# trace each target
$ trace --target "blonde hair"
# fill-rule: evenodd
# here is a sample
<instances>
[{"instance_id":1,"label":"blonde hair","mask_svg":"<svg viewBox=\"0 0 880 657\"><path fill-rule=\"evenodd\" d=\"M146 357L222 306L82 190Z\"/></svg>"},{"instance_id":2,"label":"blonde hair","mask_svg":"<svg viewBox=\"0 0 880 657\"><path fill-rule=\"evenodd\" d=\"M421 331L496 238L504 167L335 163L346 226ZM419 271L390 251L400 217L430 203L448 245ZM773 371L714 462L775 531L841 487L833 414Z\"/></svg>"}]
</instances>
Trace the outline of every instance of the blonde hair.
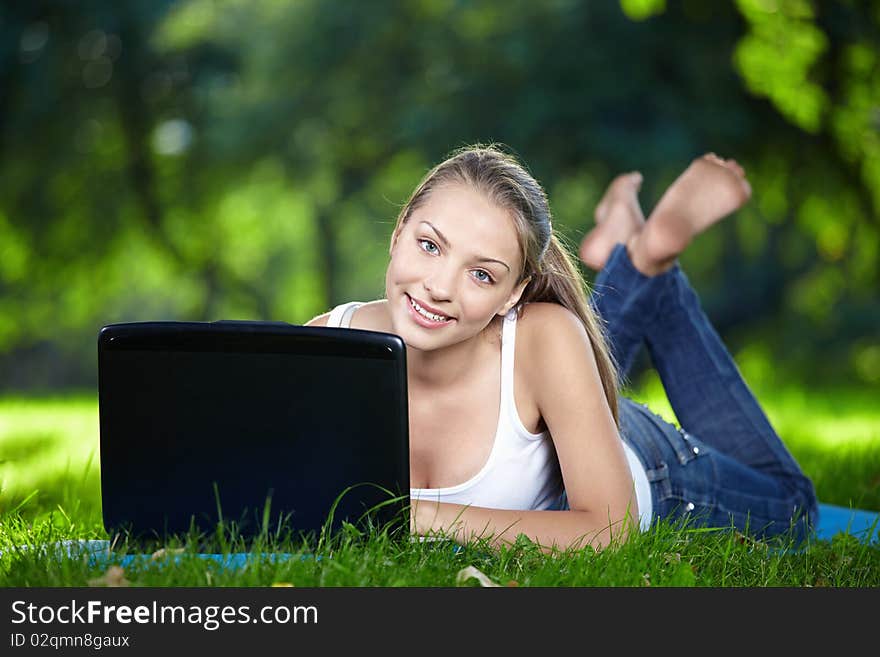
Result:
<instances>
[{"instance_id":1,"label":"blonde hair","mask_svg":"<svg viewBox=\"0 0 880 657\"><path fill-rule=\"evenodd\" d=\"M514 220L523 257L523 267L518 283L531 278L516 306L520 317L525 304L532 302L548 302L560 304L578 317L585 328L594 352L604 392L616 423L618 423L618 374L599 318L589 302L585 282L576 265L573 257L554 232L548 199L542 187L517 159L494 145L477 145L460 148L426 174L399 213L393 234L397 234L414 210L423 204L434 189L449 183L464 183L479 191L500 207L508 210Z\"/></svg>"}]
</instances>

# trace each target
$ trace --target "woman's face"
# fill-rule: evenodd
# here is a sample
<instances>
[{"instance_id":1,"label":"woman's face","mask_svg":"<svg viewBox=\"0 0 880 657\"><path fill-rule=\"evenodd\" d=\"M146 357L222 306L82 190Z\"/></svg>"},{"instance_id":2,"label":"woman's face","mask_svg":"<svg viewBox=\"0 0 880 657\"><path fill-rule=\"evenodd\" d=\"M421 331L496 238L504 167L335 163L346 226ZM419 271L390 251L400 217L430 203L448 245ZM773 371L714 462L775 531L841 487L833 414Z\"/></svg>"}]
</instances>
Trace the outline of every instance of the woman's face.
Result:
<instances>
[{"instance_id":1,"label":"woman's face","mask_svg":"<svg viewBox=\"0 0 880 657\"><path fill-rule=\"evenodd\" d=\"M393 330L413 349L431 350L459 343L479 334L497 314L503 314L517 302L527 282L516 285L522 267L521 254L514 223L508 212L492 203L479 192L464 184L447 184L434 189L423 204L412 212L407 222L400 227L393 238L390 261L386 275L386 293Z\"/></svg>"}]
</instances>

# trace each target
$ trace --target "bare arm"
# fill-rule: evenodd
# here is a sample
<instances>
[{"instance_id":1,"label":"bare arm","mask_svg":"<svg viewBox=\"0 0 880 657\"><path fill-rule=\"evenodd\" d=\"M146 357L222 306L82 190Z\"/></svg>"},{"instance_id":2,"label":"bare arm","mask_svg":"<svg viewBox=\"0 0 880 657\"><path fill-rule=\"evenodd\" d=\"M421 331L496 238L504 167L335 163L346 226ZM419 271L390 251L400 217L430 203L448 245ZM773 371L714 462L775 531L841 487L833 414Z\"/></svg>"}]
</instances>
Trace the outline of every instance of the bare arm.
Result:
<instances>
[{"instance_id":1,"label":"bare arm","mask_svg":"<svg viewBox=\"0 0 880 657\"><path fill-rule=\"evenodd\" d=\"M462 544L485 538L496 546L514 543L518 535L523 534L539 545L545 553L555 550L577 549L590 545L598 549L609 544L613 536L617 541L625 537L629 530L625 530L622 521L613 522L610 518L601 523L593 512L572 510L539 510L527 511L494 509L420 500L413 505L412 516L412 531L419 535L439 534Z\"/></svg>"},{"instance_id":2,"label":"bare arm","mask_svg":"<svg viewBox=\"0 0 880 657\"><path fill-rule=\"evenodd\" d=\"M541 414L551 433L559 460L571 511L502 510L420 501L413 509L414 530L418 533L442 532L460 542L489 536L496 545L514 541L517 535L524 534L546 549L606 545L613 539L622 539L638 526L638 511L632 477L612 414L604 394L594 354L585 330L575 315L559 306L548 304L534 304L533 326L540 326L540 335L523 335L528 348L539 349L528 375Z\"/></svg>"}]
</instances>

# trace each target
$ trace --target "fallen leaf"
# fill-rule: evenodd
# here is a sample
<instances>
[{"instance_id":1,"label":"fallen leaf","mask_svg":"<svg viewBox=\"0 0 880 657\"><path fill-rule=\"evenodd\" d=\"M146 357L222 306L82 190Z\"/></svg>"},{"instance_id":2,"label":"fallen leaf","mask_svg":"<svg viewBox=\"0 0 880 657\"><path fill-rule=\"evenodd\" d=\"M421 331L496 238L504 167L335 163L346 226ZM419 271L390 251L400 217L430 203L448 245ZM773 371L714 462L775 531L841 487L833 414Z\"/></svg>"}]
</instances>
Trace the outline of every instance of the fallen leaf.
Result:
<instances>
[{"instance_id":1,"label":"fallen leaf","mask_svg":"<svg viewBox=\"0 0 880 657\"><path fill-rule=\"evenodd\" d=\"M91 587L98 587L102 586L111 587L125 587L130 586L130 582L124 577L124 571L122 567L115 565L109 567L105 574L101 577L89 580L88 585Z\"/></svg>"},{"instance_id":2,"label":"fallen leaf","mask_svg":"<svg viewBox=\"0 0 880 657\"><path fill-rule=\"evenodd\" d=\"M456 584L460 585L469 579L472 578L476 579L482 587L499 587L501 586L490 579L482 572L474 566L469 566L457 572L456 580Z\"/></svg>"},{"instance_id":3,"label":"fallen leaf","mask_svg":"<svg viewBox=\"0 0 880 657\"><path fill-rule=\"evenodd\" d=\"M271 584L271 587L294 587L294 584L287 582L276 582Z\"/></svg>"},{"instance_id":4,"label":"fallen leaf","mask_svg":"<svg viewBox=\"0 0 880 657\"><path fill-rule=\"evenodd\" d=\"M172 555L180 554L184 552L184 548L170 549L162 548L152 553L151 558L152 560L156 560L161 559L167 556Z\"/></svg>"}]
</instances>

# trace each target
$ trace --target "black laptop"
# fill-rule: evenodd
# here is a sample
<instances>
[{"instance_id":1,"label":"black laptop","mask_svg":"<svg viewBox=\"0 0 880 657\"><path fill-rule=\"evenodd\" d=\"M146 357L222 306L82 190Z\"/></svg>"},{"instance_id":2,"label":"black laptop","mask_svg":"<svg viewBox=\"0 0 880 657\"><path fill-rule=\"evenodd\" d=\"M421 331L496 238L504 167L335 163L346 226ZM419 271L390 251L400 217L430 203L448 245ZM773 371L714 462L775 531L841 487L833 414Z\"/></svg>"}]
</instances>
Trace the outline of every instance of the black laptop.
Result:
<instances>
[{"instance_id":1,"label":"black laptop","mask_svg":"<svg viewBox=\"0 0 880 657\"><path fill-rule=\"evenodd\" d=\"M104 527L111 536L123 532L138 540L214 531L221 520L245 538L280 526L297 534L320 534L325 527L334 532L342 523L408 523L409 485L408 417L404 342L393 334L351 329L298 326L284 322L223 321L213 322L141 322L106 325L98 332L101 491Z\"/></svg>"}]
</instances>

